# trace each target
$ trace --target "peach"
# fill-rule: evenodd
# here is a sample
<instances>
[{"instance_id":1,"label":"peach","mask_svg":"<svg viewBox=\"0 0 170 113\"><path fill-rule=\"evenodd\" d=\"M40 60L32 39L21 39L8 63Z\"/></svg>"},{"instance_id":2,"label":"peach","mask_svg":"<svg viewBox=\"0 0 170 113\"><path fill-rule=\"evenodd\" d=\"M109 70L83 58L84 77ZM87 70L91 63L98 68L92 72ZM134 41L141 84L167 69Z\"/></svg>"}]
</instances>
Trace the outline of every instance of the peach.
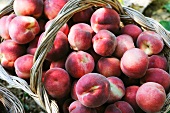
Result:
<instances>
[{"instance_id":1,"label":"peach","mask_svg":"<svg viewBox=\"0 0 170 113\"><path fill-rule=\"evenodd\" d=\"M59 12L62 8L68 1L69 0L44 0L44 13L49 20L50 18L50 20L55 18L58 14Z\"/></svg>"},{"instance_id":2,"label":"peach","mask_svg":"<svg viewBox=\"0 0 170 113\"><path fill-rule=\"evenodd\" d=\"M90 19L94 11L94 9L93 8L89 8L87 9L86 9L76 13L72 16L73 22L78 23L90 23Z\"/></svg>"},{"instance_id":3,"label":"peach","mask_svg":"<svg viewBox=\"0 0 170 113\"><path fill-rule=\"evenodd\" d=\"M10 35L9 34L9 24L14 17L16 17L16 15L14 14L8 14L10 15L3 16L0 20L0 35L3 39L8 40L6 39L11 39Z\"/></svg>"},{"instance_id":4,"label":"peach","mask_svg":"<svg viewBox=\"0 0 170 113\"><path fill-rule=\"evenodd\" d=\"M146 82L155 82L161 84L165 89L165 91L168 91L170 87L170 77L169 73L162 69L158 68L149 68L146 72L145 76L140 79L141 84L145 83Z\"/></svg>"},{"instance_id":5,"label":"peach","mask_svg":"<svg viewBox=\"0 0 170 113\"><path fill-rule=\"evenodd\" d=\"M30 71L33 65L33 60L34 56L30 54L27 54L23 55L17 58L14 63L15 71L18 77L25 79L29 79L30 77Z\"/></svg>"},{"instance_id":6,"label":"peach","mask_svg":"<svg viewBox=\"0 0 170 113\"><path fill-rule=\"evenodd\" d=\"M153 82L147 82L145 83L139 87L139 88L136 94L136 101L139 107L144 111L148 113L155 113L160 111L164 104L166 99L166 94L163 86L157 83Z\"/></svg>"},{"instance_id":7,"label":"peach","mask_svg":"<svg viewBox=\"0 0 170 113\"><path fill-rule=\"evenodd\" d=\"M62 32L60 31L58 31L55 37L54 44L53 42L53 47L51 49L47 54L46 59L50 61L56 61L61 59L67 55L69 51L69 45L67 36ZM38 43L38 47L41 43L42 40L43 42L44 31L40 36Z\"/></svg>"},{"instance_id":8,"label":"peach","mask_svg":"<svg viewBox=\"0 0 170 113\"><path fill-rule=\"evenodd\" d=\"M94 51L98 54L102 56L111 56L115 50L115 49L117 45L116 36L111 32L107 30L100 30L100 31L96 33L92 39L93 47Z\"/></svg>"},{"instance_id":9,"label":"peach","mask_svg":"<svg viewBox=\"0 0 170 113\"><path fill-rule=\"evenodd\" d=\"M165 56L157 55L151 55L149 58L149 64L148 68L158 68L162 69L166 71L168 70L168 62Z\"/></svg>"},{"instance_id":10,"label":"peach","mask_svg":"<svg viewBox=\"0 0 170 113\"><path fill-rule=\"evenodd\" d=\"M43 5L43 0L25 0L23 1L19 0L15 0L13 4L13 8L16 15L28 16L32 16L36 18L40 17L41 16L43 12L43 8L44 4Z\"/></svg>"},{"instance_id":11,"label":"peach","mask_svg":"<svg viewBox=\"0 0 170 113\"><path fill-rule=\"evenodd\" d=\"M139 86L134 85L126 87L125 96L124 94L123 100L129 103L132 107L136 113L144 113L144 111L140 108L136 102L136 95L137 91L139 88Z\"/></svg>"},{"instance_id":12,"label":"peach","mask_svg":"<svg viewBox=\"0 0 170 113\"><path fill-rule=\"evenodd\" d=\"M108 82L109 80L110 86L110 95L108 101L107 99L107 103L113 103L122 99L122 98L125 94L125 87L123 82L120 78L112 76L111 77L107 77Z\"/></svg>"},{"instance_id":13,"label":"peach","mask_svg":"<svg viewBox=\"0 0 170 113\"><path fill-rule=\"evenodd\" d=\"M91 54L91 55L94 59L96 65L98 61L102 56L98 54L94 51L93 47L92 47L86 51L90 54Z\"/></svg>"},{"instance_id":14,"label":"peach","mask_svg":"<svg viewBox=\"0 0 170 113\"><path fill-rule=\"evenodd\" d=\"M72 99L77 100L78 100L78 98L76 92L76 85L78 80L74 80L72 84L71 91L71 95Z\"/></svg>"},{"instance_id":15,"label":"peach","mask_svg":"<svg viewBox=\"0 0 170 113\"><path fill-rule=\"evenodd\" d=\"M38 43L39 37L41 36L38 35L36 36L35 37L32 41L28 43L27 52L29 54L30 54L34 55L36 51Z\"/></svg>"},{"instance_id":16,"label":"peach","mask_svg":"<svg viewBox=\"0 0 170 113\"><path fill-rule=\"evenodd\" d=\"M70 45L73 50L78 50L76 51L84 50L82 51L87 50L92 46L92 39L93 31L91 27L89 27L91 26L85 23L76 23L78 24L74 24L70 29L70 31L68 35L68 40Z\"/></svg>"},{"instance_id":17,"label":"peach","mask_svg":"<svg viewBox=\"0 0 170 113\"><path fill-rule=\"evenodd\" d=\"M73 101L70 105L68 109L69 109L69 113L97 113L95 109L94 108L90 108L83 105L77 100L75 101Z\"/></svg>"},{"instance_id":18,"label":"peach","mask_svg":"<svg viewBox=\"0 0 170 113\"><path fill-rule=\"evenodd\" d=\"M144 51L147 55L151 55L160 53L162 50L164 46L164 43L162 37L157 33L153 31L146 31L142 32L138 37L137 40L136 44L137 42L137 47Z\"/></svg>"},{"instance_id":19,"label":"peach","mask_svg":"<svg viewBox=\"0 0 170 113\"><path fill-rule=\"evenodd\" d=\"M129 77L122 73L119 78L122 80L126 88L127 87L133 85L140 85L140 79L137 79Z\"/></svg>"},{"instance_id":20,"label":"peach","mask_svg":"<svg viewBox=\"0 0 170 113\"><path fill-rule=\"evenodd\" d=\"M133 108L132 107L128 102L122 101L118 101L113 104L108 105L106 108L104 113L135 113Z\"/></svg>"},{"instance_id":21,"label":"peach","mask_svg":"<svg viewBox=\"0 0 170 113\"><path fill-rule=\"evenodd\" d=\"M120 66L123 73L129 77L138 79L139 78L143 77L145 74L148 68L148 66L149 62L147 54L142 50L138 48L133 48L128 50L123 54L123 55L120 61Z\"/></svg>"},{"instance_id":22,"label":"peach","mask_svg":"<svg viewBox=\"0 0 170 113\"><path fill-rule=\"evenodd\" d=\"M95 66L94 60L92 56L88 53L83 51L72 51L74 52L70 53L66 60L65 65L65 67L68 72L71 76L75 78L79 78L83 76L85 74L92 72Z\"/></svg>"},{"instance_id":23,"label":"peach","mask_svg":"<svg viewBox=\"0 0 170 113\"><path fill-rule=\"evenodd\" d=\"M80 102L82 104L87 107L93 108L98 107L104 104L108 99L110 95L110 86L109 82L106 77L105 77L102 75L98 73L87 73L78 80L76 86L76 92L78 99Z\"/></svg>"},{"instance_id":24,"label":"peach","mask_svg":"<svg viewBox=\"0 0 170 113\"><path fill-rule=\"evenodd\" d=\"M103 29L109 30L110 31L114 33L117 33L120 27L120 17L118 13L113 9L109 8L100 8L96 10L92 15L90 20L91 26L94 31L94 32L98 33L97 32Z\"/></svg>"},{"instance_id":25,"label":"peach","mask_svg":"<svg viewBox=\"0 0 170 113\"><path fill-rule=\"evenodd\" d=\"M50 69L45 73L44 78L44 86L47 91L47 92L52 98L57 99L61 99L67 96L70 92L71 86L71 82L70 77L66 70L65 70L61 68L52 68Z\"/></svg>"},{"instance_id":26,"label":"peach","mask_svg":"<svg viewBox=\"0 0 170 113\"><path fill-rule=\"evenodd\" d=\"M132 37L128 35L124 34L120 35L116 37L117 42L117 46L115 50L114 54L117 58L121 58L125 52L126 51L129 49L134 48L135 48L135 47Z\"/></svg>"},{"instance_id":27,"label":"peach","mask_svg":"<svg viewBox=\"0 0 170 113\"><path fill-rule=\"evenodd\" d=\"M125 25L123 28L122 26L121 33L122 34L126 34L131 36L134 42L136 42L136 41L138 37L142 32L142 29L138 26L134 24L129 24Z\"/></svg>"},{"instance_id":28,"label":"peach","mask_svg":"<svg viewBox=\"0 0 170 113\"><path fill-rule=\"evenodd\" d=\"M67 23L65 23L59 30L61 31L68 36L70 28L69 27ZM47 30L47 29L51 24L53 20L52 18L52 20L48 20L45 25L45 30Z\"/></svg>"},{"instance_id":29,"label":"peach","mask_svg":"<svg viewBox=\"0 0 170 113\"><path fill-rule=\"evenodd\" d=\"M7 40L3 41L0 45L0 52L1 60L0 58L1 64L2 66L7 69L14 69L14 63L17 58L25 54L26 53L26 49L25 45L22 45L18 44L12 40L8 39L10 40Z\"/></svg>"},{"instance_id":30,"label":"peach","mask_svg":"<svg viewBox=\"0 0 170 113\"><path fill-rule=\"evenodd\" d=\"M98 61L96 65L96 68L97 72L107 77L114 76L118 77L119 76L121 75L120 62L120 60L118 58L114 57L101 57Z\"/></svg>"},{"instance_id":31,"label":"peach","mask_svg":"<svg viewBox=\"0 0 170 113\"><path fill-rule=\"evenodd\" d=\"M66 59L68 57L63 57L65 58L62 58L56 61L52 61L50 64L50 68L54 68L57 67L65 69L65 65Z\"/></svg>"},{"instance_id":32,"label":"peach","mask_svg":"<svg viewBox=\"0 0 170 113\"><path fill-rule=\"evenodd\" d=\"M39 25L37 21L34 17L28 16L16 16L16 17L12 19L9 25L9 34L12 40L13 40L19 44L24 44L28 43L33 40L38 33L39 33L40 29Z\"/></svg>"}]
</instances>

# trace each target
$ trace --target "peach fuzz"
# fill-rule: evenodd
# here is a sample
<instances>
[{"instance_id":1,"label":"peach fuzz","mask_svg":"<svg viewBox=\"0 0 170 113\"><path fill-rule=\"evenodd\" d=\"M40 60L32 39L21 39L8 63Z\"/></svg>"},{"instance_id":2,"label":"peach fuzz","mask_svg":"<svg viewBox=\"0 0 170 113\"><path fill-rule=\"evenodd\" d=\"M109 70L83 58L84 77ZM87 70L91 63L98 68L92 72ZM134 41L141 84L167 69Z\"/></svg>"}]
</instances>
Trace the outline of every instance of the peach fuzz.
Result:
<instances>
[{"instance_id":1,"label":"peach fuzz","mask_svg":"<svg viewBox=\"0 0 170 113\"><path fill-rule=\"evenodd\" d=\"M138 37L142 32L142 29L138 26L134 24L129 24L125 25L125 26L121 28L121 34L125 34L131 36L134 42L136 43L136 41Z\"/></svg>"},{"instance_id":2,"label":"peach fuzz","mask_svg":"<svg viewBox=\"0 0 170 113\"><path fill-rule=\"evenodd\" d=\"M21 56L16 59L14 63L15 71L18 77L25 79L29 79L30 77L30 71L33 65L33 60L34 56L30 54L26 54L22 56Z\"/></svg>"},{"instance_id":3,"label":"peach fuzz","mask_svg":"<svg viewBox=\"0 0 170 113\"><path fill-rule=\"evenodd\" d=\"M94 108L90 108L83 105L77 100L75 101L73 101L70 105L68 109L69 109L69 113L97 113L95 109Z\"/></svg>"},{"instance_id":4,"label":"peach fuzz","mask_svg":"<svg viewBox=\"0 0 170 113\"><path fill-rule=\"evenodd\" d=\"M107 77L108 82L109 80L110 86L110 95L107 101L107 103L113 103L117 101L120 101L125 94L125 87L123 82L120 78L112 76L111 77Z\"/></svg>"},{"instance_id":5,"label":"peach fuzz","mask_svg":"<svg viewBox=\"0 0 170 113\"><path fill-rule=\"evenodd\" d=\"M169 73L162 69L158 68L151 68L147 70L145 76L140 79L141 84L145 83L146 82L155 82L160 84L164 87L165 91L169 91L170 85L170 77Z\"/></svg>"},{"instance_id":6,"label":"peach fuzz","mask_svg":"<svg viewBox=\"0 0 170 113\"><path fill-rule=\"evenodd\" d=\"M98 61L96 65L96 68L97 72L107 77L114 76L119 77L121 74L120 64L120 60L118 58L114 57L101 57Z\"/></svg>"},{"instance_id":7,"label":"peach fuzz","mask_svg":"<svg viewBox=\"0 0 170 113\"><path fill-rule=\"evenodd\" d=\"M66 23L58 30L61 31L66 35L68 36L69 31L70 29L67 23ZM50 27L51 24L53 20L52 18L52 20L48 20L45 25L44 28L45 26L45 30L49 29L47 28Z\"/></svg>"},{"instance_id":8,"label":"peach fuzz","mask_svg":"<svg viewBox=\"0 0 170 113\"><path fill-rule=\"evenodd\" d=\"M163 86L157 83L153 82L147 82L145 83L139 87L139 88L136 94L136 101L139 107L144 111L148 113L155 113L160 111L164 104L166 99L166 94L164 89Z\"/></svg>"},{"instance_id":9,"label":"peach fuzz","mask_svg":"<svg viewBox=\"0 0 170 113\"><path fill-rule=\"evenodd\" d=\"M65 67L67 71L71 76L75 78L79 78L83 76L85 74L92 72L95 66L94 60L92 56L88 53L83 51L74 51L72 52L71 52L67 58L65 63Z\"/></svg>"},{"instance_id":10,"label":"peach fuzz","mask_svg":"<svg viewBox=\"0 0 170 113\"><path fill-rule=\"evenodd\" d=\"M46 17L50 20L55 18L58 14L59 12L62 8L68 1L69 0L44 0L44 13Z\"/></svg>"},{"instance_id":11,"label":"peach fuzz","mask_svg":"<svg viewBox=\"0 0 170 113\"><path fill-rule=\"evenodd\" d=\"M133 85L126 87L125 96L124 94L123 100L129 103L132 107L136 113L144 113L144 111L140 108L136 102L136 94L139 88L140 87L136 85Z\"/></svg>"},{"instance_id":12,"label":"peach fuzz","mask_svg":"<svg viewBox=\"0 0 170 113\"><path fill-rule=\"evenodd\" d=\"M90 19L94 11L93 8L90 8L86 9L76 13L72 16L73 22L78 23L90 23Z\"/></svg>"},{"instance_id":13,"label":"peach fuzz","mask_svg":"<svg viewBox=\"0 0 170 113\"><path fill-rule=\"evenodd\" d=\"M44 76L44 86L47 91L47 92L52 98L57 99L61 99L67 96L70 92L71 86L71 82L69 74L64 69L60 68L51 68L53 69L49 69L48 72L47 70Z\"/></svg>"},{"instance_id":14,"label":"peach fuzz","mask_svg":"<svg viewBox=\"0 0 170 113\"><path fill-rule=\"evenodd\" d=\"M87 107L93 108L98 107L104 104L108 99L110 95L110 85L108 80L107 79L107 78L100 74L96 73L87 73L78 80L76 86L76 92L78 99L80 102L82 104Z\"/></svg>"},{"instance_id":15,"label":"peach fuzz","mask_svg":"<svg viewBox=\"0 0 170 113\"><path fill-rule=\"evenodd\" d=\"M149 64L148 68L158 68L162 69L166 71L168 70L168 62L165 56L157 55L151 55L149 58Z\"/></svg>"},{"instance_id":16,"label":"peach fuzz","mask_svg":"<svg viewBox=\"0 0 170 113\"><path fill-rule=\"evenodd\" d=\"M111 32L107 30L101 30L97 33L96 33L92 39L93 47L94 51L98 54L102 56L111 56L115 50L115 49L117 45L116 36Z\"/></svg>"},{"instance_id":17,"label":"peach fuzz","mask_svg":"<svg viewBox=\"0 0 170 113\"><path fill-rule=\"evenodd\" d=\"M162 37L157 33L153 31L145 31L143 32L138 36L136 44L137 44L137 47L144 51L147 55L151 55L160 53L162 50L164 46L164 43Z\"/></svg>"},{"instance_id":18,"label":"peach fuzz","mask_svg":"<svg viewBox=\"0 0 170 113\"><path fill-rule=\"evenodd\" d=\"M15 0L13 4L13 8L16 15L28 16L32 16L36 18L40 17L41 16L43 12L43 6L44 6L43 2L44 4L43 0L23 0L21 3L21 0Z\"/></svg>"},{"instance_id":19,"label":"peach fuzz","mask_svg":"<svg viewBox=\"0 0 170 113\"><path fill-rule=\"evenodd\" d=\"M133 108L132 107L128 102L122 101L118 101L113 104L108 105L106 108L104 113L135 113Z\"/></svg>"},{"instance_id":20,"label":"peach fuzz","mask_svg":"<svg viewBox=\"0 0 170 113\"><path fill-rule=\"evenodd\" d=\"M148 68L149 61L148 58L147 54L142 50L138 48L134 48L127 50L123 55L120 61L120 66L122 71L126 76L137 79L143 77L145 74Z\"/></svg>"},{"instance_id":21,"label":"peach fuzz","mask_svg":"<svg viewBox=\"0 0 170 113\"><path fill-rule=\"evenodd\" d=\"M16 43L21 44L26 44L33 40L38 33L39 33L40 29L39 25L37 21L34 17L28 16L16 16L16 17L12 19L9 25L9 34L12 40L14 40Z\"/></svg>"},{"instance_id":22,"label":"peach fuzz","mask_svg":"<svg viewBox=\"0 0 170 113\"><path fill-rule=\"evenodd\" d=\"M118 13L113 9L109 8L100 8L96 10L92 15L90 20L91 26L94 31L94 32L98 33L97 32L103 29L109 30L110 31L114 33L117 33L118 29L119 31L120 25L120 17Z\"/></svg>"},{"instance_id":23,"label":"peach fuzz","mask_svg":"<svg viewBox=\"0 0 170 113\"><path fill-rule=\"evenodd\" d=\"M61 59L67 55L69 51L69 45L67 36L61 31L58 31L55 37L53 45L50 51L47 53L46 60L52 61L56 61ZM44 36L44 32L40 35L39 39L38 44L39 47L40 45L43 40Z\"/></svg>"},{"instance_id":24,"label":"peach fuzz","mask_svg":"<svg viewBox=\"0 0 170 113\"><path fill-rule=\"evenodd\" d=\"M1 64L4 68L9 69L9 70L14 69L14 63L17 58L25 54L26 52L26 47L27 46L18 44L12 40L8 39L10 40L7 40L3 41L0 45L0 54L1 58L0 60Z\"/></svg>"},{"instance_id":25,"label":"peach fuzz","mask_svg":"<svg viewBox=\"0 0 170 113\"><path fill-rule=\"evenodd\" d=\"M93 31L90 26L91 25L89 25L85 23L76 23L78 24L74 24L70 29L70 31L68 35L68 40L70 45L72 49L77 51L84 50L82 51L87 50L92 46L92 44Z\"/></svg>"},{"instance_id":26,"label":"peach fuzz","mask_svg":"<svg viewBox=\"0 0 170 113\"><path fill-rule=\"evenodd\" d=\"M116 50L115 48L114 54L117 58L121 58L125 52L126 51L129 49L134 48L135 48L135 45L131 36L125 34L121 34L123 35L120 35L116 37L117 43Z\"/></svg>"},{"instance_id":27,"label":"peach fuzz","mask_svg":"<svg viewBox=\"0 0 170 113\"><path fill-rule=\"evenodd\" d=\"M3 39L8 40L6 39L11 39L10 35L9 34L9 25L12 19L16 17L16 15L14 14L8 14L10 15L3 16L0 20L0 35Z\"/></svg>"}]
</instances>

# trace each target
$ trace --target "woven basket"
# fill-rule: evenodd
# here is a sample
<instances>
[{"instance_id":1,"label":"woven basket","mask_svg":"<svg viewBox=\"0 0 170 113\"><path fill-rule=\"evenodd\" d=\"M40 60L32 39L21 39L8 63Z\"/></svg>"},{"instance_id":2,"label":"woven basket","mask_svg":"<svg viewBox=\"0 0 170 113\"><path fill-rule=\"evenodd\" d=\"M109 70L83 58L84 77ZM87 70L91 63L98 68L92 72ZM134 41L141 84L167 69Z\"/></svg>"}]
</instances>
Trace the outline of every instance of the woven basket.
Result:
<instances>
[{"instance_id":1,"label":"woven basket","mask_svg":"<svg viewBox=\"0 0 170 113\"><path fill-rule=\"evenodd\" d=\"M0 112L3 113L23 113L25 112L23 107L21 103L15 95L1 84L0 85L0 100L1 104L0 106L1 110ZM2 107L3 105L4 107L4 108Z\"/></svg>"},{"instance_id":2,"label":"woven basket","mask_svg":"<svg viewBox=\"0 0 170 113\"><path fill-rule=\"evenodd\" d=\"M42 73L42 69L43 63L48 52L53 44L55 36L61 27L76 13L91 7L111 7L115 9L119 14L121 18L121 22L124 24L131 23L135 23L139 25L142 29L155 31L156 32L162 36L165 43L165 46L162 52L163 55L166 56L167 60L168 60L168 64L170 64L170 59L169 55L170 49L169 50L170 44L170 32L169 32L162 27L159 23L151 18L145 17L144 15L137 11L129 7L125 7L120 4L117 0L69 0L67 4L63 7L59 13L54 19L54 20L45 32L44 39L36 51L35 55L34 56L34 64L31 71L30 84L29 84L24 80L15 76L10 76L0 64L0 79L1 79L9 83L12 87L17 88L19 88L23 90L31 96L35 101L40 106L49 113L58 113L59 111L58 105L57 105L56 101L49 98L47 93L41 81ZM166 101L160 113L165 113L169 111L170 109L169 102L170 104L170 92L169 94L168 92ZM12 0L7 7L0 11L0 17L14 10L12 8L13 1L14 0Z\"/></svg>"}]
</instances>

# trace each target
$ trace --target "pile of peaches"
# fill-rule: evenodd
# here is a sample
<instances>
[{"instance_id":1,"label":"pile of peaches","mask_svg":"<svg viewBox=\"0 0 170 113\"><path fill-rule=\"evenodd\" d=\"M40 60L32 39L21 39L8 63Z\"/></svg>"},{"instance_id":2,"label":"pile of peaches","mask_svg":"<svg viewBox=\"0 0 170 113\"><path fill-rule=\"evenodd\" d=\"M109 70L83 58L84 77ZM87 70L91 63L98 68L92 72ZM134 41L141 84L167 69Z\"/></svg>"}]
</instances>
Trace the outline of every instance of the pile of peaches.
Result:
<instances>
[{"instance_id":1,"label":"pile of peaches","mask_svg":"<svg viewBox=\"0 0 170 113\"><path fill-rule=\"evenodd\" d=\"M167 93L169 92L170 84L170 76L168 72L168 61L161 53L164 47L164 43L161 36L157 33L153 31L144 30L137 23L122 24L119 14L114 9L107 7L96 8L92 7L80 12L75 13L68 22L63 25L57 33L51 50L47 54L43 64L42 82L50 98L55 99L59 107L60 112L67 113L146 113L154 113L161 110L165 102ZM14 13L3 16L0 20L0 35L3 40L0 45L0 63L7 71L13 75L29 81L30 77L30 71L34 63L33 61L36 50L43 40L43 36L45 31L50 25L61 9L69 0L31 0L27 1L15 0L13 5Z\"/></svg>"}]
</instances>

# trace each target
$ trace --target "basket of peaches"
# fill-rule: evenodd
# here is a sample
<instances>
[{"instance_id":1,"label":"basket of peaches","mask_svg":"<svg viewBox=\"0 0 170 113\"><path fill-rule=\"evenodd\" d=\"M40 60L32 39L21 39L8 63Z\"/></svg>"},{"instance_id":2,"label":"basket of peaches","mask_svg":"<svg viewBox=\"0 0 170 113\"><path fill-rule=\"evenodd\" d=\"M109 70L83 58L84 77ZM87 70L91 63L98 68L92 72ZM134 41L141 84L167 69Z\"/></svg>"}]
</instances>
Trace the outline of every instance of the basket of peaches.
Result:
<instances>
[{"instance_id":1,"label":"basket of peaches","mask_svg":"<svg viewBox=\"0 0 170 113\"><path fill-rule=\"evenodd\" d=\"M0 78L5 81L11 86L15 88L20 88L30 95L40 107L49 113L136 113L150 113L163 112L165 113L169 111L169 90L170 86L169 63L170 32L164 29L158 22L151 18L145 16L139 12L129 7L122 6L117 0L30 0L26 1L16 0L12 0L9 4L0 11L0 34L1 38L0 51L1 60L0 71Z\"/></svg>"}]
</instances>

